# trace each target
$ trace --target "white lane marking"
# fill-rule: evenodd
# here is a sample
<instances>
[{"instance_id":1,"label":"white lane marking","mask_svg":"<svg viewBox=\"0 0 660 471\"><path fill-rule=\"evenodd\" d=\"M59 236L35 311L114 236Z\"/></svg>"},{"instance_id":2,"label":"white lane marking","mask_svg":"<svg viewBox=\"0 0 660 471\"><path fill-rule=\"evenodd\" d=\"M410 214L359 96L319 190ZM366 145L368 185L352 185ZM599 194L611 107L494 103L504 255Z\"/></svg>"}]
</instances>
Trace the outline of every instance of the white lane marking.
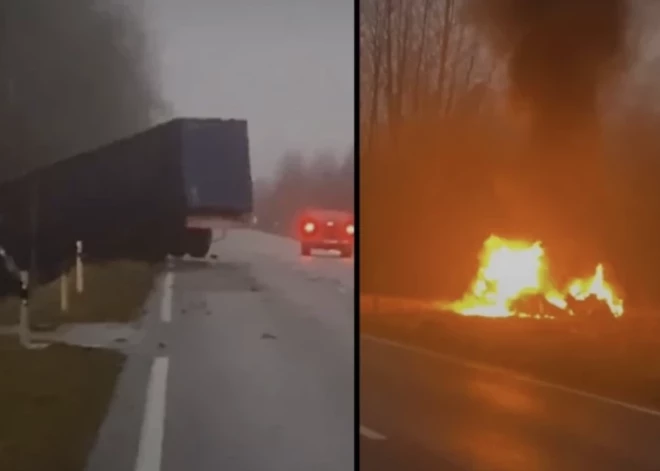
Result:
<instances>
[{"instance_id":1,"label":"white lane marking","mask_svg":"<svg viewBox=\"0 0 660 471\"><path fill-rule=\"evenodd\" d=\"M166 390L169 361L168 357L157 357L152 365L146 396L145 411L142 426L139 447L135 471L159 471L161 467L162 444L164 433L164 424L166 405Z\"/></svg>"},{"instance_id":2,"label":"white lane marking","mask_svg":"<svg viewBox=\"0 0 660 471\"><path fill-rule=\"evenodd\" d=\"M361 335L360 338L366 340L415 353L432 357L448 363L452 363L474 369L493 372L506 375L520 381L546 388L555 390L604 403L609 405L621 407L628 410L660 418L660 411L595 394L565 386L545 381L521 374L513 370L468 360L463 359L459 357L432 351L424 348L408 345L390 340L367 335Z\"/></svg>"},{"instance_id":3,"label":"white lane marking","mask_svg":"<svg viewBox=\"0 0 660 471\"><path fill-rule=\"evenodd\" d=\"M385 436L366 427L362 425L360 425L360 435L372 440L386 440Z\"/></svg>"},{"instance_id":4,"label":"white lane marking","mask_svg":"<svg viewBox=\"0 0 660 471\"><path fill-rule=\"evenodd\" d=\"M174 276L174 272L168 271L164 277L163 286L163 292L161 302L160 313L160 317L162 322L167 323L171 322L172 316L172 302L173 294Z\"/></svg>"}]
</instances>

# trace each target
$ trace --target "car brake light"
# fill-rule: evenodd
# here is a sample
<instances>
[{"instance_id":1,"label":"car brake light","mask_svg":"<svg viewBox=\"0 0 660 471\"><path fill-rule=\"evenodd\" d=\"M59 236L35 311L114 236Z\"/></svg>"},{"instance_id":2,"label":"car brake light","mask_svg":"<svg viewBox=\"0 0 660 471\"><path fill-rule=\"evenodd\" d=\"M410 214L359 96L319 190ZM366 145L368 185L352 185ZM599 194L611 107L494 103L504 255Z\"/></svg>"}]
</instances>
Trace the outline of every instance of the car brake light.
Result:
<instances>
[{"instance_id":1,"label":"car brake light","mask_svg":"<svg viewBox=\"0 0 660 471\"><path fill-rule=\"evenodd\" d=\"M354 235L354 225L352 224L350 224L346 226L346 230L347 234L352 235Z\"/></svg>"},{"instance_id":2,"label":"car brake light","mask_svg":"<svg viewBox=\"0 0 660 471\"><path fill-rule=\"evenodd\" d=\"M315 230L315 226L314 223L310 222L308 222L304 224L303 229L305 233L311 233Z\"/></svg>"}]
</instances>

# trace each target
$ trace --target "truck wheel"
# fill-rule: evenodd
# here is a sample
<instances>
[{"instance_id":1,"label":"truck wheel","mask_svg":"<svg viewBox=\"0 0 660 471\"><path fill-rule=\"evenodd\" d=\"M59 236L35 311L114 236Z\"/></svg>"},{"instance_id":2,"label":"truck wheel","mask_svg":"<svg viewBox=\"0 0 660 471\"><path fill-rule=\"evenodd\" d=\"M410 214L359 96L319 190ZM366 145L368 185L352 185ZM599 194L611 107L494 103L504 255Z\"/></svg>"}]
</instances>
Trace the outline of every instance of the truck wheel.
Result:
<instances>
[{"instance_id":1,"label":"truck wheel","mask_svg":"<svg viewBox=\"0 0 660 471\"><path fill-rule=\"evenodd\" d=\"M169 252L171 256L176 258L180 258L186 255L186 247L185 242L178 242L173 244Z\"/></svg>"},{"instance_id":2,"label":"truck wheel","mask_svg":"<svg viewBox=\"0 0 660 471\"><path fill-rule=\"evenodd\" d=\"M207 254L210 248L212 240L212 231L209 229L201 229L195 228L193 229L188 229L186 236L187 242L187 253L196 258L204 258Z\"/></svg>"},{"instance_id":3,"label":"truck wheel","mask_svg":"<svg viewBox=\"0 0 660 471\"><path fill-rule=\"evenodd\" d=\"M148 263L153 264L159 263L165 259L167 255L166 243L158 237L160 236L155 234L154 235L143 240L148 241L148 243L142 242L140 245L136 244L133 250L138 254L137 257Z\"/></svg>"},{"instance_id":4,"label":"truck wheel","mask_svg":"<svg viewBox=\"0 0 660 471\"><path fill-rule=\"evenodd\" d=\"M300 251L302 256L310 256L311 254L311 247L307 245L301 244Z\"/></svg>"},{"instance_id":5,"label":"truck wheel","mask_svg":"<svg viewBox=\"0 0 660 471\"><path fill-rule=\"evenodd\" d=\"M172 237L168 244L169 248L169 255L175 258L180 258L186 255L187 251L187 231Z\"/></svg>"},{"instance_id":6,"label":"truck wheel","mask_svg":"<svg viewBox=\"0 0 660 471\"><path fill-rule=\"evenodd\" d=\"M181 248L177 247L170 252L170 256L171 255L176 258L180 258L184 256L186 251Z\"/></svg>"},{"instance_id":7,"label":"truck wheel","mask_svg":"<svg viewBox=\"0 0 660 471\"><path fill-rule=\"evenodd\" d=\"M196 258L204 258L207 254L209 250L210 246L205 246L204 244L200 242L195 247L190 249L189 252L190 256Z\"/></svg>"}]
</instances>

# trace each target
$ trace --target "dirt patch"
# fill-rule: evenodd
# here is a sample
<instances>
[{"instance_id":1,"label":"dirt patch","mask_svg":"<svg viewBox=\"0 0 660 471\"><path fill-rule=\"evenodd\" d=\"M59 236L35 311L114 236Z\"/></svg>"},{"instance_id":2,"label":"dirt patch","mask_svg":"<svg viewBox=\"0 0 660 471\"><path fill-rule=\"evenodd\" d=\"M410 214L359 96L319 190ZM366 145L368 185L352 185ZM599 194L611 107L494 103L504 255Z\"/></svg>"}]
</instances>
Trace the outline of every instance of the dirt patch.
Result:
<instances>
[{"instance_id":1,"label":"dirt patch","mask_svg":"<svg viewBox=\"0 0 660 471\"><path fill-rule=\"evenodd\" d=\"M115 383L123 365L124 357L117 352L59 345L53 345L43 350L26 350L20 347L15 339L0 337L0 429L0 469L27 471L60 470L75 471L84 470L88 455L95 443L97 432L107 412Z\"/></svg>"}]
</instances>

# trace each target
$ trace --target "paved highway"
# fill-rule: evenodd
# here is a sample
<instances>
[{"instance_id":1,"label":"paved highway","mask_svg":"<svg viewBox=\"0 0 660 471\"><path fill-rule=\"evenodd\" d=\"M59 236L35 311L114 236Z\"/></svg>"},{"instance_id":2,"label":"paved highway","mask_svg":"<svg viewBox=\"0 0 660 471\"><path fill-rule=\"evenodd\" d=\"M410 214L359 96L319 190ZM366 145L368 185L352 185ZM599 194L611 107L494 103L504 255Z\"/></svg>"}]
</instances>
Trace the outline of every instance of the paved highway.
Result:
<instances>
[{"instance_id":1,"label":"paved highway","mask_svg":"<svg viewBox=\"0 0 660 471\"><path fill-rule=\"evenodd\" d=\"M353 261L336 258L301 258L296 242L255 231L231 230L226 238L214 242L211 261L182 260L174 263L160 281L143 323L144 339L131 351L114 400L88 467L89 471L120 469L143 471L213 471L217 470L248 471L341 471L354 469L354 344Z\"/></svg>"},{"instance_id":2,"label":"paved highway","mask_svg":"<svg viewBox=\"0 0 660 471\"><path fill-rule=\"evenodd\" d=\"M542 383L526 381L509 374L490 369L477 368L458 359L450 359L367 337L361 337L360 408L360 469L366 471L436 471L440 470L515 471L660 470L660 413L609 402L605 399L560 389Z\"/></svg>"}]
</instances>

